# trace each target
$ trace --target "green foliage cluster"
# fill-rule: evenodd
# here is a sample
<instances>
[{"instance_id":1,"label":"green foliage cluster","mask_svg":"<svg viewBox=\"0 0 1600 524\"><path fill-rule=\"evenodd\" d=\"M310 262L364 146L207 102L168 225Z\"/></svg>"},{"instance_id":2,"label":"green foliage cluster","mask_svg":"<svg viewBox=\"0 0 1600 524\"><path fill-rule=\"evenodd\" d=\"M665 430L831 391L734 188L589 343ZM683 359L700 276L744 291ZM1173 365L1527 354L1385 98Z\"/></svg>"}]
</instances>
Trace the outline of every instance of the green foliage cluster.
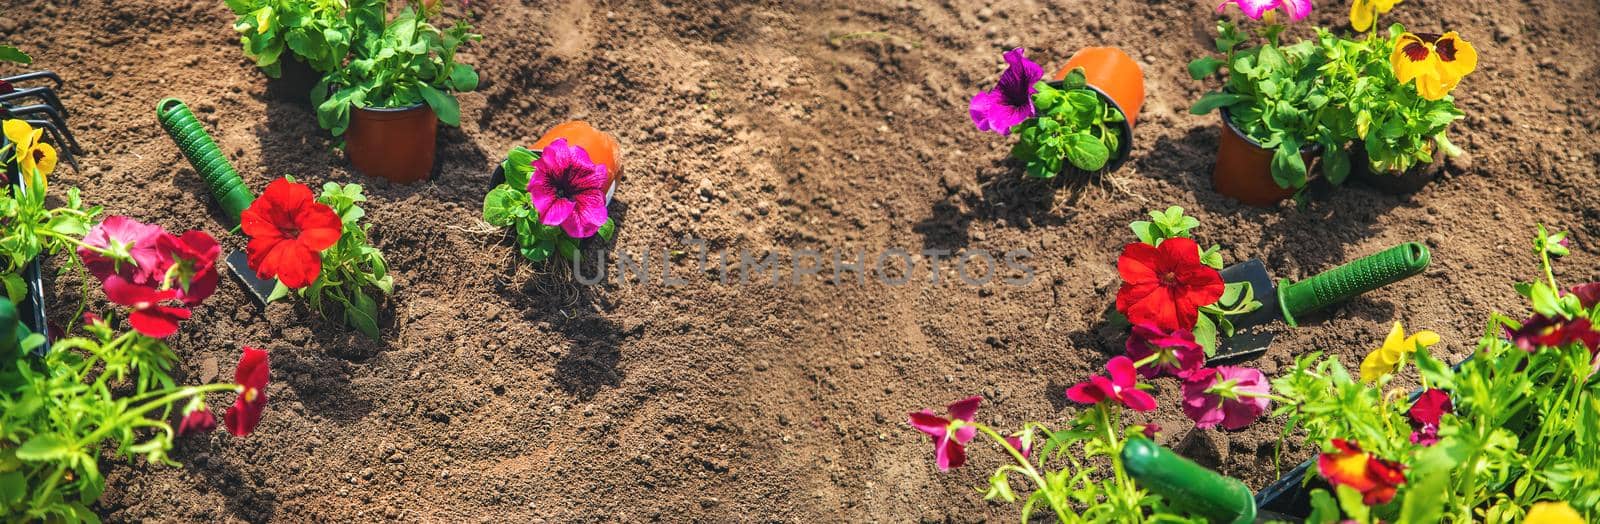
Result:
<instances>
[{"instance_id":1,"label":"green foliage cluster","mask_svg":"<svg viewBox=\"0 0 1600 524\"><path fill-rule=\"evenodd\" d=\"M560 227L545 225L540 222L538 212L532 205L527 188L533 169L532 163L538 158L537 153L519 146L512 149L502 167L505 177L505 182L495 187L486 197L483 210L483 220L496 227L513 228L520 253L527 259L534 262L544 261L554 253L576 263L580 257L580 239L570 238ZM608 242L614 237L616 225L614 219L609 219L599 229L597 235Z\"/></svg>"},{"instance_id":2,"label":"green foliage cluster","mask_svg":"<svg viewBox=\"0 0 1600 524\"><path fill-rule=\"evenodd\" d=\"M1087 85L1083 69L1077 67L1064 78L1059 88L1043 81L1036 83L1033 100L1037 114L1020 124L1019 142L1012 149L1012 156L1023 162L1029 175L1039 178L1053 178L1068 164L1082 171L1097 171L1103 168L1128 137L1123 136L1124 115L1112 104L1107 103L1102 95Z\"/></svg>"}]
</instances>

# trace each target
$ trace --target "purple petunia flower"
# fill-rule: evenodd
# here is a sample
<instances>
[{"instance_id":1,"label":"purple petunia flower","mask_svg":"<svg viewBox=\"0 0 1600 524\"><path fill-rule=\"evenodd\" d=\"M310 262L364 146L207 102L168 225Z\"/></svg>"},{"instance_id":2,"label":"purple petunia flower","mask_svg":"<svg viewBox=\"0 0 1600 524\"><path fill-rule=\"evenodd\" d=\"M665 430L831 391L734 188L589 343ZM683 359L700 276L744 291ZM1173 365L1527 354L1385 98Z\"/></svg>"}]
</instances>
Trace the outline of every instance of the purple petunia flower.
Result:
<instances>
[{"instance_id":1,"label":"purple petunia flower","mask_svg":"<svg viewBox=\"0 0 1600 524\"><path fill-rule=\"evenodd\" d=\"M1001 76L995 89L978 93L970 100L969 113L978 130L1007 135L1014 126L1035 115L1032 96L1036 91L1034 84L1044 77L1042 67L1026 58L1024 48L1017 48L1003 54L1009 66Z\"/></svg>"},{"instance_id":2,"label":"purple petunia flower","mask_svg":"<svg viewBox=\"0 0 1600 524\"><path fill-rule=\"evenodd\" d=\"M563 138L556 140L543 149L540 158L533 162L533 170L527 187L531 201L544 225L561 227L570 238L579 239L593 236L609 218L605 196L609 179L606 165L593 162L583 147L571 145Z\"/></svg>"},{"instance_id":3,"label":"purple petunia flower","mask_svg":"<svg viewBox=\"0 0 1600 524\"><path fill-rule=\"evenodd\" d=\"M1203 367L1205 362L1204 350L1195 340L1191 331L1181 329L1169 331L1147 324L1138 324L1133 327L1130 335L1126 342L1126 355L1137 362L1142 361L1154 354L1160 354L1155 359L1139 368L1140 375L1147 379L1153 379L1166 375L1183 378Z\"/></svg>"},{"instance_id":4,"label":"purple petunia flower","mask_svg":"<svg viewBox=\"0 0 1600 524\"><path fill-rule=\"evenodd\" d=\"M1225 0L1217 6L1217 13L1223 12L1226 6L1230 4L1237 5L1246 16L1253 20L1261 20L1267 11L1277 8L1282 9L1292 22L1297 22L1308 16L1313 7L1310 0Z\"/></svg>"}]
</instances>

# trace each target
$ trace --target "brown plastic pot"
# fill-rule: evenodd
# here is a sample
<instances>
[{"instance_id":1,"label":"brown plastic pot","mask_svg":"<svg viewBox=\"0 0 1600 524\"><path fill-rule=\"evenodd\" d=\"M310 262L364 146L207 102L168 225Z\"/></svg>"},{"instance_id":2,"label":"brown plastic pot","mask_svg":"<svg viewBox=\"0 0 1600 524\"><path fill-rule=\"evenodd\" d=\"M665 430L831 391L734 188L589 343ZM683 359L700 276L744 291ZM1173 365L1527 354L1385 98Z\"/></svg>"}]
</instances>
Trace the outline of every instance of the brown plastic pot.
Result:
<instances>
[{"instance_id":1,"label":"brown plastic pot","mask_svg":"<svg viewBox=\"0 0 1600 524\"><path fill-rule=\"evenodd\" d=\"M1065 64L1054 76L1054 80L1063 80L1072 69L1083 67L1087 83L1107 97L1124 115L1130 130L1135 123L1146 96L1143 73L1137 62L1122 50L1112 47L1088 47L1080 50L1070 57Z\"/></svg>"},{"instance_id":2,"label":"brown plastic pot","mask_svg":"<svg viewBox=\"0 0 1600 524\"><path fill-rule=\"evenodd\" d=\"M433 110L424 103L402 108L354 108L351 113L351 122L346 134L346 152L354 167L365 175L384 178L397 183L412 183L429 178L435 161L438 120Z\"/></svg>"},{"instance_id":3,"label":"brown plastic pot","mask_svg":"<svg viewBox=\"0 0 1600 524\"><path fill-rule=\"evenodd\" d=\"M1233 123L1227 110L1223 108L1220 112L1222 123L1217 158L1212 177L1214 188L1220 193L1248 205L1259 207L1271 207L1294 194L1294 189L1280 187L1272 176L1271 163L1273 152L1262 147L1256 142L1243 134ZM1314 147L1308 146L1301 149L1301 155L1309 170L1317 152Z\"/></svg>"},{"instance_id":4,"label":"brown plastic pot","mask_svg":"<svg viewBox=\"0 0 1600 524\"><path fill-rule=\"evenodd\" d=\"M1445 155L1436 147L1430 164L1418 164L1401 173L1374 172L1370 166L1370 161L1363 143L1359 142L1353 145L1351 178L1361 184L1390 194L1405 195L1418 192L1429 183L1440 176L1445 168Z\"/></svg>"}]
</instances>

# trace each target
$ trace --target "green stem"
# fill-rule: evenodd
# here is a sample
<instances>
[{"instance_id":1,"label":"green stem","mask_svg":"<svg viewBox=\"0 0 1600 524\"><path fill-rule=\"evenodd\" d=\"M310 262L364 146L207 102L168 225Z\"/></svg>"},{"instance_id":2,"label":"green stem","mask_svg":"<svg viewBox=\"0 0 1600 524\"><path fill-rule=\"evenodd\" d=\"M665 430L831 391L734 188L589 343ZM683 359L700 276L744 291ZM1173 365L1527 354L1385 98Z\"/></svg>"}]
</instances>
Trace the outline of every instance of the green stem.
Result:
<instances>
[{"instance_id":1,"label":"green stem","mask_svg":"<svg viewBox=\"0 0 1600 524\"><path fill-rule=\"evenodd\" d=\"M1004 448L1018 463L1025 474L1037 485L1039 490L1046 493L1046 500L1054 511L1060 522L1071 522L1066 508L1057 503L1057 498L1051 493L1049 485L1028 459L1022 455L1020 451L1011 446L1000 434L987 426L977 422L963 422L963 424L976 428Z\"/></svg>"},{"instance_id":2,"label":"green stem","mask_svg":"<svg viewBox=\"0 0 1600 524\"><path fill-rule=\"evenodd\" d=\"M204 393L226 391L239 391L240 386L229 383L220 383L195 386L189 386L170 391L167 395L125 412L115 420L101 426L94 432L78 441L76 447L83 447L103 439L112 431L130 423L131 419L135 419L155 409L172 403L181 399Z\"/></svg>"}]
</instances>

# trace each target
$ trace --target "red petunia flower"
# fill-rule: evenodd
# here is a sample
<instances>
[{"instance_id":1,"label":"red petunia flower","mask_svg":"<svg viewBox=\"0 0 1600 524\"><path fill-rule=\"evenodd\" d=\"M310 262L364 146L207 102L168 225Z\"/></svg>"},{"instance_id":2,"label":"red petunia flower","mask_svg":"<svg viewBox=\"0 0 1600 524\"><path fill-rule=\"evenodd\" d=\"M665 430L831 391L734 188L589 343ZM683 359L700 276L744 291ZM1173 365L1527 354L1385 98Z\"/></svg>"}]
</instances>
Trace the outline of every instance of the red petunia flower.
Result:
<instances>
[{"instance_id":1,"label":"red petunia flower","mask_svg":"<svg viewBox=\"0 0 1600 524\"><path fill-rule=\"evenodd\" d=\"M320 273L321 265L320 252L334 245L338 240L342 231L341 219L329 206L315 201L312 191L306 186L280 178L270 183L260 198L256 199L241 215L241 228L251 239L247 245L248 264L262 279L275 278L291 289L303 288L314 282Z\"/></svg>"},{"instance_id":2,"label":"red petunia flower","mask_svg":"<svg viewBox=\"0 0 1600 524\"><path fill-rule=\"evenodd\" d=\"M969 425L955 426L956 421L972 422L981 401L981 397L973 396L955 402L947 406L948 418L941 417L928 410L908 414L908 423L916 429L929 435L933 441L936 455L936 466L941 472L962 466L965 461L964 445L974 439L977 429Z\"/></svg>"},{"instance_id":3,"label":"red petunia flower","mask_svg":"<svg viewBox=\"0 0 1600 524\"><path fill-rule=\"evenodd\" d=\"M197 409L187 412L181 420L177 429L177 435L182 436L194 433L207 433L213 430L216 424L213 416L209 410L205 408L203 403Z\"/></svg>"},{"instance_id":4,"label":"red petunia flower","mask_svg":"<svg viewBox=\"0 0 1600 524\"><path fill-rule=\"evenodd\" d=\"M1126 245L1117 263L1119 273L1124 281L1117 295L1116 306L1132 323L1150 325L1167 331L1192 330L1196 324L1200 308L1214 303L1223 295L1225 285L1217 270L1200 263L1198 245L1191 239L1179 237L1167 239L1158 246L1137 242Z\"/></svg>"},{"instance_id":5,"label":"red petunia flower","mask_svg":"<svg viewBox=\"0 0 1600 524\"><path fill-rule=\"evenodd\" d=\"M165 234L157 239L156 248L163 258L169 261L167 275L175 280L174 288L178 290L178 297L186 304L191 306L199 304L215 292L219 278L215 263L221 252L220 246L212 236L200 230L191 230L180 236Z\"/></svg>"},{"instance_id":6,"label":"red petunia flower","mask_svg":"<svg viewBox=\"0 0 1600 524\"><path fill-rule=\"evenodd\" d=\"M121 278L110 278L105 281L104 287L108 299L118 304L133 308L128 319L133 328L140 333L153 338L164 338L176 333L179 321L189 319L192 313L186 308L163 305L161 302L176 299L179 292L175 289L159 290L131 283Z\"/></svg>"},{"instance_id":7,"label":"red petunia flower","mask_svg":"<svg viewBox=\"0 0 1600 524\"><path fill-rule=\"evenodd\" d=\"M246 346L236 369L235 382L243 388L237 397L235 402L225 413L224 422L229 432L238 437L243 437L252 433L261 420L267 400L266 388L269 380L269 364L267 352Z\"/></svg>"},{"instance_id":8,"label":"red petunia flower","mask_svg":"<svg viewBox=\"0 0 1600 524\"><path fill-rule=\"evenodd\" d=\"M1438 430L1444 414L1453 412L1453 403L1448 394L1441 389L1431 388L1421 394L1408 412L1414 430L1410 437L1410 441L1425 447L1434 445L1439 439Z\"/></svg>"},{"instance_id":9,"label":"red petunia flower","mask_svg":"<svg viewBox=\"0 0 1600 524\"><path fill-rule=\"evenodd\" d=\"M1318 459L1318 473L1335 486L1343 485L1351 487L1363 495L1363 503L1369 506L1385 504L1393 499L1399 486L1405 483L1404 466L1396 462L1382 459L1364 452L1355 441L1332 439L1335 452L1321 454Z\"/></svg>"},{"instance_id":10,"label":"red petunia flower","mask_svg":"<svg viewBox=\"0 0 1600 524\"><path fill-rule=\"evenodd\" d=\"M1091 376L1089 380L1074 385L1066 390L1065 395L1072 401L1084 404L1094 404L1107 400L1112 400L1130 409L1137 411L1150 411L1157 407L1155 399L1148 393L1137 389L1137 374L1132 360L1124 356L1116 356L1106 364L1109 376Z\"/></svg>"}]
</instances>

